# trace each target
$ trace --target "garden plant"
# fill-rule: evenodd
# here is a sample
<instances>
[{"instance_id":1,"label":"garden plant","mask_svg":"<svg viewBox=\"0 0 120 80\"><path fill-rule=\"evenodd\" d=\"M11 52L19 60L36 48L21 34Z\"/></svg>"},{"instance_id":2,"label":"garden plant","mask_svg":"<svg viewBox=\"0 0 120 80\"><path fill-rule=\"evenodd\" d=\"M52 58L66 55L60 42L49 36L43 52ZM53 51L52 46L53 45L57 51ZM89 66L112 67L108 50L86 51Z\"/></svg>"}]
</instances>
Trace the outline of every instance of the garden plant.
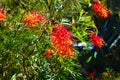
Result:
<instances>
[{"instance_id":1,"label":"garden plant","mask_svg":"<svg viewBox=\"0 0 120 80\"><path fill-rule=\"evenodd\" d=\"M120 80L120 0L0 0L0 80Z\"/></svg>"}]
</instances>

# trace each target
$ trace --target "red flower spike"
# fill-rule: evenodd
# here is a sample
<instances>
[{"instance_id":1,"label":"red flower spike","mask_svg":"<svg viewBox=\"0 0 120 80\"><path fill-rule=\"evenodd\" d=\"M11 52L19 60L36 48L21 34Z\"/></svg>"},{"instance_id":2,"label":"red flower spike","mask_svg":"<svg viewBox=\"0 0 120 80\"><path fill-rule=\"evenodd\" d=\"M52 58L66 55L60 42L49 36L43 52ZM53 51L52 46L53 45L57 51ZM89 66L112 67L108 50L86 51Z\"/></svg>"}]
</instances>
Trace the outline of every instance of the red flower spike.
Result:
<instances>
[{"instance_id":1,"label":"red flower spike","mask_svg":"<svg viewBox=\"0 0 120 80\"><path fill-rule=\"evenodd\" d=\"M0 22L1 22L5 19L7 15L6 11L2 8L0 8Z\"/></svg>"},{"instance_id":2,"label":"red flower spike","mask_svg":"<svg viewBox=\"0 0 120 80\"><path fill-rule=\"evenodd\" d=\"M100 2L98 2L94 4L93 3L92 7L96 15L97 15L102 18L108 18L110 14L110 11L105 8Z\"/></svg>"},{"instance_id":3,"label":"red flower spike","mask_svg":"<svg viewBox=\"0 0 120 80\"><path fill-rule=\"evenodd\" d=\"M95 77L95 72L91 72L93 73L89 73L89 77L93 80L97 80L99 79Z\"/></svg>"},{"instance_id":4,"label":"red flower spike","mask_svg":"<svg viewBox=\"0 0 120 80\"><path fill-rule=\"evenodd\" d=\"M97 34L91 33L90 36L91 42L94 46L98 48L102 48L105 44L104 40L99 36L95 35Z\"/></svg>"},{"instance_id":5,"label":"red flower spike","mask_svg":"<svg viewBox=\"0 0 120 80\"><path fill-rule=\"evenodd\" d=\"M44 55L45 55L46 58L51 58L52 57L54 53L53 49L49 49L47 50L46 50Z\"/></svg>"},{"instance_id":6,"label":"red flower spike","mask_svg":"<svg viewBox=\"0 0 120 80\"><path fill-rule=\"evenodd\" d=\"M55 24L52 32L51 33L51 40L53 44L53 46L56 48L57 52L61 55L59 56L70 57L74 56L74 54L75 54L73 49L72 46L73 44L71 31L70 33L65 26L61 24Z\"/></svg>"},{"instance_id":7,"label":"red flower spike","mask_svg":"<svg viewBox=\"0 0 120 80\"><path fill-rule=\"evenodd\" d=\"M47 19L43 16L42 16L36 12L35 11L25 16L25 18L23 20L26 25L30 28L32 28L38 26L38 22L39 23L43 22Z\"/></svg>"},{"instance_id":8,"label":"red flower spike","mask_svg":"<svg viewBox=\"0 0 120 80\"><path fill-rule=\"evenodd\" d=\"M39 21L40 22L44 22L46 19L46 17L41 15L35 11L33 11L32 14L37 17L37 18Z\"/></svg>"}]
</instances>

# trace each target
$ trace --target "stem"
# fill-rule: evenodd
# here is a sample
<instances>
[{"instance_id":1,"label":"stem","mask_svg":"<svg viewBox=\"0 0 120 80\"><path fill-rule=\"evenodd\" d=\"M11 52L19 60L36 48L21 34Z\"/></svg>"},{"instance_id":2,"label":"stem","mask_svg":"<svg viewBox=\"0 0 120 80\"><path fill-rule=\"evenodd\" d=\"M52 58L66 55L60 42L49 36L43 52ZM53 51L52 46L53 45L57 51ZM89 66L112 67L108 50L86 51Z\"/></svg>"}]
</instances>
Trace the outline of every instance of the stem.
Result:
<instances>
[{"instance_id":1,"label":"stem","mask_svg":"<svg viewBox=\"0 0 120 80\"><path fill-rule=\"evenodd\" d=\"M26 76L26 79L28 80L26 68L26 62L25 64L26 59L23 55L23 66L24 72Z\"/></svg>"},{"instance_id":2,"label":"stem","mask_svg":"<svg viewBox=\"0 0 120 80\"><path fill-rule=\"evenodd\" d=\"M3 66L4 63L2 58L2 63L1 72L2 80L3 78L3 69L4 71ZM2 53L2 57L3 59L3 55Z\"/></svg>"}]
</instances>

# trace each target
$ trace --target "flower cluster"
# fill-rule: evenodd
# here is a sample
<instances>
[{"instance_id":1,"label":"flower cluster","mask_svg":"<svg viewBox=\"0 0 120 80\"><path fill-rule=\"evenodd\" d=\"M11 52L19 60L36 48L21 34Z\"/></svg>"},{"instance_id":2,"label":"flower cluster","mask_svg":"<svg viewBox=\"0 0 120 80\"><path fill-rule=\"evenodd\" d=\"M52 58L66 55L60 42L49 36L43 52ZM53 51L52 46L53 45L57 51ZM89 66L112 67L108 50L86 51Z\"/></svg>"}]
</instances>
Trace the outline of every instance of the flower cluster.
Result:
<instances>
[{"instance_id":1,"label":"flower cluster","mask_svg":"<svg viewBox=\"0 0 120 80\"><path fill-rule=\"evenodd\" d=\"M53 43L53 45L56 49L57 51L60 55L61 56L67 57L71 57L75 54L72 47L73 44L71 31L70 33L65 26L61 24L55 24L55 25L51 33L51 39Z\"/></svg>"},{"instance_id":2,"label":"flower cluster","mask_svg":"<svg viewBox=\"0 0 120 80\"><path fill-rule=\"evenodd\" d=\"M47 19L46 18L38 13L34 11L34 12L27 14L23 20L26 25L31 28L38 26L38 23L43 22Z\"/></svg>"},{"instance_id":3,"label":"flower cluster","mask_svg":"<svg viewBox=\"0 0 120 80\"><path fill-rule=\"evenodd\" d=\"M94 33L91 33L90 36L91 42L94 46L98 48L102 48L105 44L104 40L99 36Z\"/></svg>"},{"instance_id":4,"label":"flower cluster","mask_svg":"<svg viewBox=\"0 0 120 80\"><path fill-rule=\"evenodd\" d=\"M105 8L100 2L98 2L94 4L93 3L92 7L96 15L97 15L102 18L108 18L110 14L110 11Z\"/></svg>"},{"instance_id":5,"label":"flower cluster","mask_svg":"<svg viewBox=\"0 0 120 80\"><path fill-rule=\"evenodd\" d=\"M5 19L7 15L6 11L2 8L0 8L0 22L1 22Z\"/></svg>"}]
</instances>

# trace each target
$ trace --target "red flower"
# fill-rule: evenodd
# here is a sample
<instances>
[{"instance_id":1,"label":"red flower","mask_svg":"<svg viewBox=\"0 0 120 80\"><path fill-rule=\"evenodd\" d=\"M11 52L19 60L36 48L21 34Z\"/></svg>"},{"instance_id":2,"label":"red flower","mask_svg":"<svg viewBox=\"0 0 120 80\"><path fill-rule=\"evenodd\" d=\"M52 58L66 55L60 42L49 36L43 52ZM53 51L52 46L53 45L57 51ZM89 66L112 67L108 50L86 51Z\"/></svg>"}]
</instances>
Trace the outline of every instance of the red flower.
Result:
<instances>
[{"instance_id":1,"label":"red flower","mask_svg":"<svg viewBox=\"0 0 120 80\"><path fill-rule=\"evenodd\" d=\"M105 8L101 3L98 2L94 4L93 3L92 7L96 15L97 15L102 18L108 18L110 14L110 11Z\"/></svg>"},{"instance_id":2,"label":"red flower","mask_svg":"<svg viewBox=\"0 0 120 80\"><path fill-rule=\"evenodd\" d=\"M46 19L46 17L41 15L35 11L33 11L32 14L37 17L37 18L39 21L40 22L44 22Z\"/></svg>"},{"instance_id":3,"label":"red flower","mask_svg":"<svg viewBox=\"0 0 120 80\"><path fill-rule=\"evenodd\" d=\"M34 12L28 14L28 16L27 14L23 20L26 25L31 28L38 26L38 23L44 22L46 18L43 16L41 16L41 15L34 11Z\"/></svg>"},{"instance_id":4,"label":"red flower","mask_svg":"<svg viewBox=\"0 0 120 80\"><path fill-rule=\"evenodd\" d=\"M89 77L93 80L98 80L95 76L95 72L91 72L93 73L89 73Z\"/></svg>"},{"instance_id":5,"label":"red flower","mask_svg":"<svg viewBox=\"0 0 120 80\"><path fill-rule=\"evenodd\" d=\"M55 24L55 25L51 34L51 38L53 45L56 49L58 53L62 56L68 57L72 57L74 54L74 52L72 46L73 44L71 31L70 33L65 26L61 24Z\"/></svg>"},{"instance_id":6,"label":"red flower","mask_svg":"<svg viewBox=\"0 0 120 80\"><path fill-rule=\"evenodd\" d=\"M2 8L0 8L0 22L1 22L5 19L7 15L5 10Z\"/></svg>"},{"instance_id":7,"label":"red flower","mask_svg":"<svg viewBox=\"0 0 120 80\"><path fill-rule=\"evenodd\" d=\"M46 58L51 58L54 52L53 49L50 49L46 50L44 55L45 55Z\"/></svg>"},{"instance_id":8,"label":"red flower","mask_svg":"<svg viewBox=\"0 0 120 80\"><path fill-rule=\"evenodd\" d=\"M105 44L104 40L99 36L95 35L97 34L92 33L90 34L91 42L95 47L102 48Z\"/></svg>"}]
</instances>

